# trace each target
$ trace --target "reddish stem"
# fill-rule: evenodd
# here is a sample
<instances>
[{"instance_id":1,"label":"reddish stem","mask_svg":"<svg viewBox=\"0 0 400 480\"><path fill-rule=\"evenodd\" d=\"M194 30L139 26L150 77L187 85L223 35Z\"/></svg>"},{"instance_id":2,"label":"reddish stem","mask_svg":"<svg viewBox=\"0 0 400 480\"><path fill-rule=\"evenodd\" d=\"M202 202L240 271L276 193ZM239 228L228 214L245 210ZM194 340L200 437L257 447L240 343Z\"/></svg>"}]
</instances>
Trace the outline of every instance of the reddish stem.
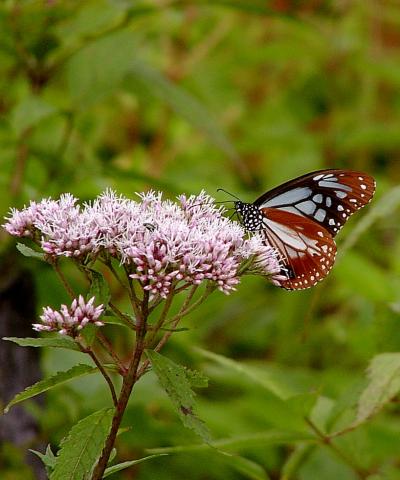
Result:
<instances>
[{"instance_id":1,"label":"reddish stem","mask_svg":"<svg viewBox=\"0 0 400 480\"><path fill-rule=\"evenodd\" d=\"M144 296L140 315L137 316L136 335L136 343L135 350L126 375L124 378L122 387L115 411L110 432L108 436L100 458L95 468L92 476L92 480L101 480L105 470L116 439L117 434L134 385L138 377L137 373L145 346L146 324L148 313L148 303L149 295L148 291L144 291Z\"/></svg>"}]
</instances>

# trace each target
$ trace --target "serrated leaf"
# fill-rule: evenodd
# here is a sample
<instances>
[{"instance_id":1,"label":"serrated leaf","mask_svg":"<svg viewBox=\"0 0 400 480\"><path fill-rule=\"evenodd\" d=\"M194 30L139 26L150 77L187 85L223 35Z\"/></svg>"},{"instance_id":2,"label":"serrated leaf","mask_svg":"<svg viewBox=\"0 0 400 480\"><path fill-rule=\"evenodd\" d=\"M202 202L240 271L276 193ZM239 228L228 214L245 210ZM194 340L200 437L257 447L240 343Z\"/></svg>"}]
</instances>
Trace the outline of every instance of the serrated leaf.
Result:
<instances>
[{"instance_id":1,"label":"serrated leaf","mask_svg":"<svg viewBox=\"0 0 400 480\"><path fill-rule=\"evenodd\" d=\"M368 370L368 375L370 382L362 393L359 399L355 424L359 424L363 422L379 411L382 407L396 396L400 391L400 353L384 353L374 357L371 361Z\"/></svg>"},{"instance_id":2,"label":"serrated leaf","mask_svg":"<svg viewBox=\"0 0 400 480\"><path fill-rule=\"evenodd\" d=\"M204 388L208 387L208 378L201 372L185 368L185 370L186 376L192 388Z\"/></svg>"},{"instance_id":3,"label":"serrated leaf","mask_svg":"<svg viewBox=\"0 0 400 480\"><path fill-rule=\"evenodd\" d=\"M210 433L204 422L199 419L195 414L195 394L191 388L194 383L204 384L204 378L200 381L201 375L188 374L188 369L175 363L169 359L154 351L147 350L146 353L161 384L176 408L179 416L186 427L191 429L201 437L207 444L210 440Z\"/></svg>"},{"instance_id":4,"label":"serrated leaf","mask_svg":"<svg viewBox=\"0 0 400 480\"><path fill-rule=\"evenodd\" d=\"M117 472L138 464L151 459L156 458L163 456L167 456L169 454L164 453L162 454L156 454L147 456L136 460L123 462L112 466L107 468L104 473L103 478L105 478Z\"/></svg>"},{"instance_id":5,"label":"serrated leaf","mask_svg":"<svg viewBox=\"0 0 400 480\"><path fill-rule=\"evenodd\" d=\"M48 390L73 379L79 377L97 372L97 367L93 367L85 364L79 364L66 371L59 372L46 379L40 381L28 387L23 391L17 394L8 404L4 409L4 413L7 413L12 406L25 400L33 397Z\"/></svg>"},{"instance_id":6,"label":"serrated leaf","mask_svg":"<svg viewBox=\"0 0 400 480\"><path fill-rule=\"evenodd\" d=\"M44 254L33 249L24 244L20 243L17 243L16 247L21 254L27 257L31 257L36 258L42 261L45 261L45 256Z\"/></svg>"},{"instance_id":7,"label":"serrated leaf","mask_svg":"<svg viewBox=\"0 0 400 480\"><path fill-rule=\"evenodd\" d=\"M208 137L210 141L232 159L238 161L239 156L235 148L221 127L204 105L191 94L180 86L174 84L159 71L136 59L131 66L130 72L136 81L138 81L152 94L167 104L178 114L185 118L188 122L201 131Z\"/></svg>"},{"instance_id":8,"label":"serrated leaf","mask_svg":"<svg viewBox=\"0 0 400 480\"><path fill-rule=\"evenodd\" d=\"M103 304L104 307L106 307L110 301L111 295L108 283L106 281L101 273L97 271L92 269L87 269L90 273L91 279L91 285L87 296L89 300L94 295L96 299L96 304Z\"/></svg>"},{"instance_id":9,"label":"serrated leaf","mask_svg":"<svg viewBox=\"0 0 400 480\"><path fill-rule=\"evenodd\" d=\"M56 457L52 451L50 445L48 445L45 454L44 454L38 451L32 450L34 449L29 449L29 451L39 457L45 466L48 477L54 469L56 462Z\"/></svg>"},{"instance_id":10,"label":"serrated leaf","mask_svg":"<svg viewBox=\"0 0 400 480\"><path fill-rule=\"evenodd\" d=\"M27 338L9 337L3 337L3 340L8 341L14 342L20 346L27 347L45 347L62 348L76 351L80 351L79 347L75 341L68 337L59 337L41 338L33 338L25 337Z\"/></svg>"},{"instance_id":11,"label":"serrated leaf","mask_svg":"<svg viewBox=\"0 0 400 480\"><path fill-rule=\"evenodd\" d=\"M60 450L58 453L56 466L49 480L82 480L88 477L92 469L98 460L111 426L114 410L110 408L105 408L90 415L82 420L72 427L67 437L62 443Z\"/></svg>"},{"instance_id":12,"label":"serrated leaf","mask_svg":"<svg viewBox=\"0 0 400 480\"><path fill-rule=\"evenodd\" d=\"M308 442L315 443L316 439L314 435L307 433L278 430L271 430L264 432L259 432L254 434L237 436L213 441L208 444L197 444L149 449L145 450L149 453L171 453L192 452L208 450L210 446L219 449L234 451L243 449L264 447L270 445L278 445L295 444L301 442Z\"/></svg>"}]
</instances>

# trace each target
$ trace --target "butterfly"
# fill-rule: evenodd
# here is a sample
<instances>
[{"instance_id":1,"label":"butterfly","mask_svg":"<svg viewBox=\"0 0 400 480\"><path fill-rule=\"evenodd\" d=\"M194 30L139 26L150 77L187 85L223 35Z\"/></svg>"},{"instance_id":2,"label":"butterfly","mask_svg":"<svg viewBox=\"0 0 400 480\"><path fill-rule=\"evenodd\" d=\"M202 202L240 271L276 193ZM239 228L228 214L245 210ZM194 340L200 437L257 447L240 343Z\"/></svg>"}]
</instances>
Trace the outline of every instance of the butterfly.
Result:
<instances>
[{"instance_id":1,"label":"butterfly","mask_svg":"<svg viewBox=\"0 0 400 480\"><path fill-rule=\"evenodd\" d=\"M334 263L337 249L334 238L351 215L371 201L375 191L375 180L368 174L349 170L329 169L312 172L289 181L263 194L251 204L235 200L234 208L245 229L254 232L260 232L266 244L272 246L279 253L282 269L277 284L288 290L299 290L311 287L326 277Z\"/></svg>"}]
</instances>

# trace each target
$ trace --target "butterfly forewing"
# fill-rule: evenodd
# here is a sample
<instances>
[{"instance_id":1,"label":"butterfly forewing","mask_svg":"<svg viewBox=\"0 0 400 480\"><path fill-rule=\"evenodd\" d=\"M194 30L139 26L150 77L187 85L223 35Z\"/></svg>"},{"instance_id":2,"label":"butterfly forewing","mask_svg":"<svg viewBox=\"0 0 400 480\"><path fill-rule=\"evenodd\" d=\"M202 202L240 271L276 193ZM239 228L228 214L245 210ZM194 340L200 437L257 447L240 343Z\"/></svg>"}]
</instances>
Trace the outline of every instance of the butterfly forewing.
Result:
<instances>
[{"instance_id":1,"label":"butterfly forewing","mask_svg":"<svg viewBox=\"0 0 400 480\"><path fill-rule=\"evenodd\" d=\"M282 269L282 274L286 279L278 283L281 287L291 290L305 289L314 285L325 277L329 272L334 264L336 252L336 246L332 236L326 229L308 218L289 212L274 208L264 208L260 210L264 215L264 227L261 231L267 243L273 247L280 253Z\"/></svg>"},{"instance_id":2,"label":"butterfly forewing","mask_svg":"<svg viewBox=\"0 0 400 480\"><path fill-rule=\"evenodd\" d=\"M331 169L313 172L285 183L259 197L253 204L261 208L273 208L288 212L305 217L324 227L333 237L337 234L349 217L351 215L370 201L375 191L375 180L370 176L361 172Z\"/></svg>"}]
</instances>

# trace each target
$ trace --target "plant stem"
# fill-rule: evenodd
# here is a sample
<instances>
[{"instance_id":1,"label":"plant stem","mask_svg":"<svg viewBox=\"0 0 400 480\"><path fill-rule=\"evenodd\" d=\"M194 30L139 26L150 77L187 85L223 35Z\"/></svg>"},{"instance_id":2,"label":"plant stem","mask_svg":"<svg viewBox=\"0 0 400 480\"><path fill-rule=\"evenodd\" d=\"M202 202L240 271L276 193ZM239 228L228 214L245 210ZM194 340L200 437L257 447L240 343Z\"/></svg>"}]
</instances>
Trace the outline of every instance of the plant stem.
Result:
<instances>
[{"instance_id":1,"label":"plant stem","mask_svg":"<svg viewBox=\"0 0 400 480\"><path fill-rule=\"evenodd\" d=\"M117 402L118 402L114 386L112 381L110 377L99 360L98 359L93 351L90 347L84 347L80 344L79 343L80 348L83 353L87 353L92 359L105 379L110 389L111 394L114 405L115 406L117 406Z\"/></svg>"},{"instance_id":2,"label":"plant stem","mask_svg":"<svg viewBox=\"0 0 400 480\"><path fill-rule=\"evenodd\" d=\"M124 377L127 372L127 368L124 366L122 362L113 349L113 348L111 344L107 338L99 331L98 330L96 337L99 341L102 346L112 358L118 367L119 371L119 373Z\"/></svg>"},{"instance_id":3,"label":"plant stem","mask_svg":"<svg viewBox=\"0 0 400 480\"><path fill-rule=\"evenodd\" d=\"M208 285L203 295L195 302L191 305L189 305L198 287L197 285L194 285L190 291L182 306L180 310L169 322L171 325L171 330L167 331L164 335L160 340L154 349L157 352L161 350L173 333L179 322L182 318L188 314L205 301L208 296L214 291L216 287ZM138 373L138 379L145 374L150 364L150 360L145 360L142 365Z\"/></svg>"},{"instance_id":4,"label":"plant stem","mask_svg":"<svg viewBox=\"0 0 400 480\"><path fill-rule=\"evenodd\" d=\"M128 289L130 301L136 318L140 317L139 301L136 295L132 281L132 278L129 276L130 274L126 266L127 265L124 265L124 269L127 279L129 287ZM148 313L148 298L149 296L147 291L147 306L146 308ZM147 315L146 317L146 322L147 320ZM145 289L144 292L146 292Z\"/></svg>"},{"instance_id":5,"label":"plant stem","mask_svg":"<svg viewBox=\"0 0 400 480\"><path fill-rule=\"evenodd\" d=\"M73 300L76 296L64 275L59 266L58 259L57 259L52 262L53 267L60 279L63 285L71 298Z\"/></svg>"},{"instance_id":6,"label":"plant stem","mask_svg":"<svg viewBox=\"0 0 400 480\"><path fill-rule=\"evenodd\" d=\"M171 288L164 305L163 309L157 322L154 326L153 332L152 333L148 341L146 346L150 346L153 342L160 328L161 328L165 321L168 314L168 312L172 304L173 299L176 292L173 288Z\"/></svg>"},{"instance_id":7,"label":"plant stem","mask_svg":"<svg viewBox=\"0 0 400 480\"><path fill-rule=\"evenodd\" d=\"M134 330L136 329L136 325L135 324L130 318L128 315L126 315L119 310L112 302L109 302L109 306L116 316L125 322L128 327Z\"/></svg>"},{"instance_id":8,"label":"plant stem","mask_svg":"<svg viewBox=\"0 0 400 480\"><path fill-rule=\"evenodd\" d=\"M149 292L144 290L143 300L141 303L141 308L137 317L136 332L136 343L134 353L129 366L128 371L124 379L120 394L115 411L110 432L107 438L101 455L92 475L92 480L101 480L113 448L118 431L134 385L138 378L138 370L140 362L145 346L146 325L148 314L148 308Z\"/></svg>"},{"instance_id":9,"label":"plant stem","mask_svg":"<svg viewBox=\"0 0 400 480\"><path fill-rule=\"evenodd\" d=\"M306 417L305 420L315 434L319 437L323 444L327 446L330 450L346 464L351 468L360 480L366 479L370 474L370 472L366 471L355 464L351 458L349 457L340 449L333 443L329 435L325 435L310 419Z\"/></svg>"}]
</instances>

